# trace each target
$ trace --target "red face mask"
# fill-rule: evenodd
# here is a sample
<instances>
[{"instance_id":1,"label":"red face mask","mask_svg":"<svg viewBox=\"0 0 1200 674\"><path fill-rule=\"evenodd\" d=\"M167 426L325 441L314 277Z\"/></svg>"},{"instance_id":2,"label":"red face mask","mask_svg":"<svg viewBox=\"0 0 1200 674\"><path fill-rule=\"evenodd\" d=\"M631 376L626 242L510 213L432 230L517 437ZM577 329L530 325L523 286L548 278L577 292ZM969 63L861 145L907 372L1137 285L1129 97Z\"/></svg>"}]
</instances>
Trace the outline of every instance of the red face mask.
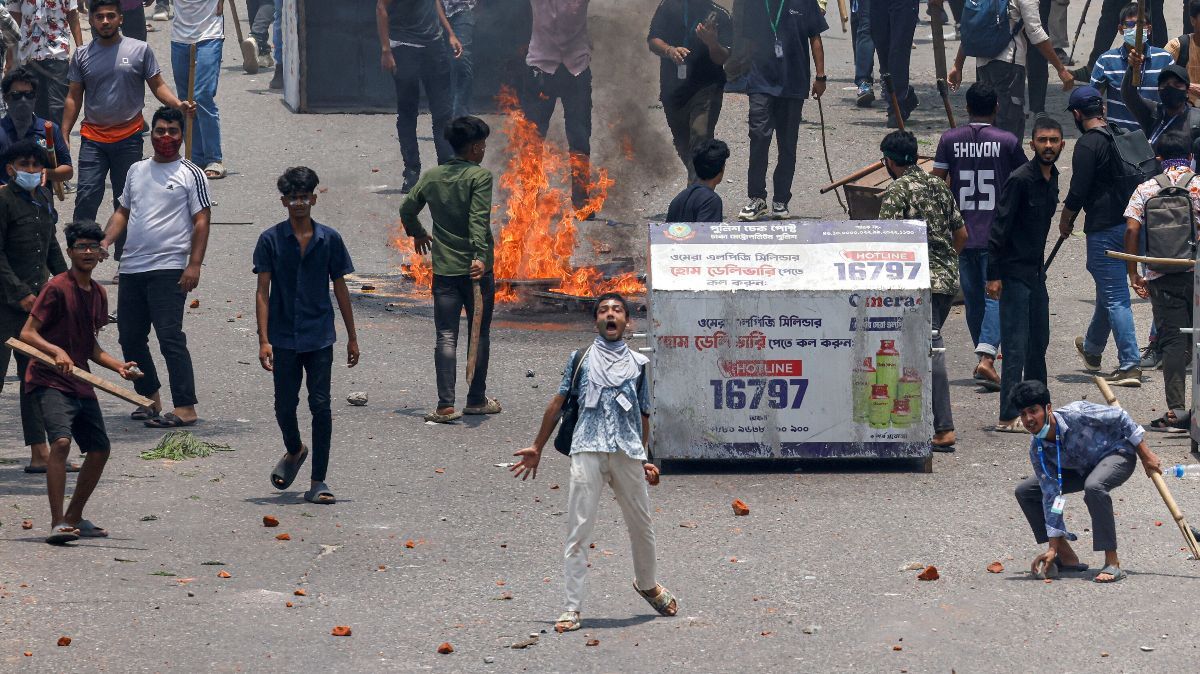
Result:
<instances>
[{"instance_id":1,"label":"red face mask","mask_svg":"<svg viewBox=\"0 0 1200 674\"><path fill-rule=\"evenodd\" d=\"M152 137L152 144L157 155L165 157L176 157L182 144L182 139L176 138L169 135L163 136L156 136Z\"/></svg>"}]
</instances>

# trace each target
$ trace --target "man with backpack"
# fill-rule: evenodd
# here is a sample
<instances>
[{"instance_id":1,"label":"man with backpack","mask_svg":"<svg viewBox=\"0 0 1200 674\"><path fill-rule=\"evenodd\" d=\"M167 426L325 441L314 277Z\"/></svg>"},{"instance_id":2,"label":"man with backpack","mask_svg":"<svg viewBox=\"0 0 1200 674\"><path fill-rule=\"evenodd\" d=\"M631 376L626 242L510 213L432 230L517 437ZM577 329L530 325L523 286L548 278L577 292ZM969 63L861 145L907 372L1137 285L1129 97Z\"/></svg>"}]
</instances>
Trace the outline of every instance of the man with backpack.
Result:
<instances>
[{"instance_id":1,"label":"man with backpack","mask_svg":"<svg viewBox=\"0 0 1200 674\"><path fill-rule=\"evenodd\" d=\"M1191 31L1169 41L1164 48L1172 58L1176 64L1186 69L1190 81L1198 83L1189 86L1189 101L1194 104L1200 103L1200 0L1190 0L1186 6L1185 26L1190 26ZM1192 54L1198 54L1197 58L1191 59Z\"/></svg>"},{"instance_id":2,"label":"man with backpack","mask_svg":"<svg viewBox=\"0 0 1200 674\"><path fill-rule=\"evenodd\" d=\"M1088 371L1097 372L1101 367L1101 357L1111 332L1115 340L1118 352L1118 368L1106 378L1110 385L1138 387L1141 379L1140 358L1123 262L1106 256L1107 250L1123 250L1126 224L1122 215L1134 186L1143 182L1143 178L1130 185L1136 172L1123 158L1118 150L1117 141L1105 118L1103 99L1094 87L1084 86L1074 90L1070 96L1068 109L1073 115L1076 127L1082 134L1076 144L1072 159L1072 177L1059 224L1060 235L1065 238L1071 234L1077 213L1086 206L1084 229L1087 243L1087 269L1093 277L1096 288L1095 310L1085 336L1076 337L1075 346Z\"/></svg>"},{"instance_id":3,"label":"man with backpack","mask_svg":"<svg viewBox=\"0 0 1200 674\"><path fill-rule=\"evenodd\" d=\"M674 596L656 580L656 550L647 485L659 484L659 471L648 459L650 401L646 376L647 358L629 347L623 338L629 317L627 301L618 293L606 293L597 298L594 312L598 335L589 347L571 353L557 394L550 402L533 445L513 454L521 460L510 468L516 478L535 478L542 451L561 417L564 426L553 443L557 450L570 456L570 485L568 499L568 535L564 554L566 595L565 612L556 620L555 629L560 633L580 629L585 582L588 571L588 542L598 516L602 486L609 484L622 512L631 543L634 572L634 589L662 616L675 616L679 606Z\"/></svg>"},{"instance_id":4,"label":"man with backpack","mask_svg":"<svg viewBox=\"0 0 1200 674\"><path fill-rule=\"evenodd\" d=\"M960 45L953 67L947 76L948 83L956 90L961 83L966 56L976 56L976 80L988 82L997 92L1000 104L995 124L1018 138L1024 138L1026 62L1030 46L1034 47L1057 72L1066 91L1074 87L1074 77L1055 53L1052 42L1042 25L1038 0L972 0L964 7L960 33ZM1001 19L1007 13L1008 21Z\"/></svg>"},{"instance_id":5,"label":"man with backpack","mask_svg":"<svg viewBox=\"0 0 1200 674\"><path fill-rule=\"evenodd\" d=\"M1178 130L1161 134L1154 146L1164 172L1139 185L1130 199L1124 213L1127 223L1124 245L1125 252L1153 257L1195 259L1196 220L1200 215L1200 178L1191 169L1192 141L1184 131ZM1186 370L1190 355L1191 338L1179 329L1192 327L1194 270L1190 267L1148 264L1144 276L1139 274L1137 262L1127 262L1127 271L1130 284L1141 298L1150 297L1160 349L1162 353L1167 412L1149 424L1152 430L1187 430L1190 417L1186 412Z\"/></svg>"}]
</instances>

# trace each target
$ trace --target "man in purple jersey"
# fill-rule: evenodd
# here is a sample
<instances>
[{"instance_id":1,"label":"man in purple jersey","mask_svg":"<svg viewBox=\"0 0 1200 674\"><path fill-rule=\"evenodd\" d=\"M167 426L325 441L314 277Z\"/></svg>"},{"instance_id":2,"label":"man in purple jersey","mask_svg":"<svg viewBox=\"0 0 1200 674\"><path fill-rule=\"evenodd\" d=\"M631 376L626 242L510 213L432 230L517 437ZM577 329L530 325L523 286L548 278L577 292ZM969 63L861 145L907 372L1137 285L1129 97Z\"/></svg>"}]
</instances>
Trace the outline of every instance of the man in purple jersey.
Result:
<instances>
[{"instance_id":1,"label":"man in purple jersey","mask_svg":"<svg viewBox=\"0 0 1200 674\"><path fill-rule=\"evenodd\" d=\"M1019 141L1012 133L993 126L997 112L997 93L989 83L980 81L971 86L965 95L971 123L948 131L942 135L936 151L933 174L948 181L968 228L968 241L959 259L960 280L965 302L968 327L979 358L973 377L989 390L999 390L1000 382L994 363L1000 347L1000 317L999 302L986 296L985 291L990 230L995 219L1001 190L1010 172L1027 161Z\"/></svg>"}]
</instances>

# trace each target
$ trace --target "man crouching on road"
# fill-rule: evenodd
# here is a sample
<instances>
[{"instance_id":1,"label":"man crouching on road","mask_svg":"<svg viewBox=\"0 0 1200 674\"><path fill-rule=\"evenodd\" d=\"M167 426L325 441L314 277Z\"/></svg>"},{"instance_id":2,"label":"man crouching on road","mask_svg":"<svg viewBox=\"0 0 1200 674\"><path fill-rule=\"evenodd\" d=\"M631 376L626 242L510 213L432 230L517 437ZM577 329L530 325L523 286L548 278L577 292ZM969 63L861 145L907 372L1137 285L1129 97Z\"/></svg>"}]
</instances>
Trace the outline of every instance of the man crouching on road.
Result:
<instances>
[{"instance_id":1,"label":"man crouching on road","mask_svg":"<svg viewBox=\"0 0 1200 674\"><path fill-rule=\"evenodd\" d=\"M658 468L647 462L650 404L645 373L647 358L629 348L623 338L628 319L628 302L619 294L609 293L600 296L594 306L598 336L589 348L571 353L559 391L549 404L533 446L514 453L521 460L511 468L515 476L535 478L541 454L565 407L579 412L570 443L571 466L568 505L568 534L565 553L566 610L556 621L555 629L560 633L580 629L584 584L588 567L587 544L599 512L599 501L604 483L612 488L631 538L636 591L662 616L676 616L678 605L672 594L655 581L656 552L647 485L659 484Z\"/></svg>"},{"instance_id":2,"label":"man crouching on road","mask_svg":"<svg viewBox=\"0 0 1200 674\"><path fill-rule=\"evenodd\" d=\"M1082 491L1092 521L1093 549L1105 553L1105 566L1093 579L1099 583L1118 582L1126 576L1118 561L1115 523L1110 491L1124 483L1131 475L1139 457L1147 474L1161 473L1160 461L1143 440L1145 432L1123 409L1082 401L1073 402L1055 410L1051 409L1049 391L1040 381L1028 380L1017 385L1012 392L1012 403L1020 412L1020 420L1031 434L1030 457L1035 474L1018 485L1014 493L1039 543L1049 543L1049 549L1035 558L1031 568L1033 574L1051 577L1061 571L1084 571L1089 567L1081 562L1068 542L1078 538L1066 530L1063 515L1066 502L1065 495Z\"/></svg>"}]
</instances>

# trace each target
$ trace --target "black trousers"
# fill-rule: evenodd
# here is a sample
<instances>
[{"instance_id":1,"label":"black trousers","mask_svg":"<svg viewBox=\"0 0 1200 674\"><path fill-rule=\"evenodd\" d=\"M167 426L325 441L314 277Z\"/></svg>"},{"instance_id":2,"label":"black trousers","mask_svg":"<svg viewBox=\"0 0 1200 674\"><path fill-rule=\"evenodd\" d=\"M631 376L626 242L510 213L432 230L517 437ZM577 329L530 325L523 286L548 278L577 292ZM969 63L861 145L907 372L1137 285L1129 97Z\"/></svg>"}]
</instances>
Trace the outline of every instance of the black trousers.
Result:
<instances>
[{"instance_id":1,"label":"black trousers","mask_svg":"<svg viewBox=\"0 0 1200 674\"><path fill-rule=\"evenodd\" d=\"M932 404L934 419L934 429L937 433L954 430L949 387L944 352L935 352L932 358L932 378L931 382ZM933 348L944 348L944 342L941 331L952 307L954 296L940 293L931 293L932 312L932 328L939 334L932 341Z\"/></svg>"},{"instance_id":2,"label":"black trousers","mask_svg":"<svg viewBox=\"0 0 1200 674\"><path fill-rule=\"evenodd\" d=\"M44 119L49 120L61 126L65 102L65 98L69 88L68 79L69 62L65 59L48 58L41 60L30 60L25 67L33 73L39 83L35 105L35 113Z\"/></svg>"},{"instance_id":3,"label":"black trousers","mask_svg":"<svg viewBox=\"0 0 1200 674\"><path fill-rule=\"evenodd\" d=\"M914 35L919 16L918 0L871 0L870 13L871 35L875 46L879 62L879 70L881 74L890 74L897 98L901 103L908 97L910 65Z\"/></svg>"},{"instance_id":4,"label":"black trousers","mask_svg":"<svg viewBox=\"0 0 1200 674\"><path fill-rule=\"evenodd\" d=\"M998 108L995 122L995 126L1014 134L1020 140L1024 138L1025 116L1025 67L996 59L976 69L977 81L984 81L992 85L997 94Z\"/></svg>"},{"instance_id":5,"label":"black trousers","mask_svg":"<svg viewBox=\"0 0 1200 674\"><path fill-rule=\"evenodd\" d=\"M1000 303L1001 325L1001 342L1005 355L1001 362L1000 420L1010 421L1019 417L1020 412L1010 401L1011 392L1016 385L1024 380L1036 380L1047 384L1047 369L1045 355L1049 341L1049 317L1048 296L1044 276L1040 275L1036 278L1008 276L1002 278L1002 294Z\"/></svg>"},{"instance_id":6,"label":"black trousers","mask_svg":"<svg viewBox=\"0 0 1200 674\"><path fill-rule=\"evenodd\" d=\"M28 314L8 306L0 306L0 391L2 391L11 355L16 362L16 369L19 380L19 401L24 445L47 443L46 434L39 406L25 385L25 375L29 362L29 358L18 352L13 351L2 343L11 337L18 337L26 321Z\"/></svg>"},{"instance_id":7,"label":"black trousers","mask_svg":"<svg viewBox=\"0 0 1200 674\"><path fill-rule=\"evenodd\" d=\"M1095 39L1092 51L1088 59L1087 68L1090 73L1099 55L1110 49L1121 40L1118 31L1120 23L1120 10L1129 4L1128 0L1104 0L1096 27ZM1178 36L1169 35L1163 11L1164 0L1149 0L1146 5L1147 17L1150 21L1150 44L1161 48L1171 39ZM1186 32L1190 24L1186 17L1183 23Z\"/></svg>"},{"instance_id":8,"label":"black trousers","mask_svg":"<svg viewBox=\"0 0 1200 674\"><path fill-rule=\"evenodd\" d=\"M540 135L545 138L557 101L562 101L565 132L572 163L572 201L575 208L581 208L587 200L588 192L587 185L590 179L590 137L592 130L592 74L589 68L574 76L565 66L560 65L554 74L548 74L536 67L531 67L521 97L522 111L537 128Z\"/></svg>"},{"instance_id":9,"label":"black trousers","mask_svg":"<svg viewBox=\"0 0 1200 674\"><path fill-rule=\"evenodd\" d=\"M790 202L796 165L799 128L802 118L804 99L775 97L765 94L749 94L749 121L750 157L748 166L747 193L750 198L767 198L766 175L772 138L776 140L777 160L773 178L774 201L786 204Z\"/></svg>"},{"instance_id":10,"label":"black trousers","mask_svg":"<svg viewBox=\"0 0 1200 674\"><path fill-rule=\"evenodd\" d=\"M333 345L323 349L307 352L277 348L273 348L273 376L276 419L282 434L286 450L290 454L298 454L301 450L302 441L298 425L297 410L302 380L306 383L309 409L312 416L311 480L322 482L326 479L331 444L332 424L330 397Z\"/></svg>"},{"instance_id":11,"label":"black trousers","mask_svg":"<svg viewBox=\"0 0 1200 674\"><path fill-rule=\"evenodd\" d=\"M139 4L135 7L123 11L123 18L121 32L125 36L140 40L144 42L147 40L146 17L144 5Z\"/></svg>"},{"instance_id":12,"label":"black trousers","mask_svg":"<svg viewBox=\"0 0 1200 674\"><path fill-rule=\"evenodd\" d=\"M435 275L433 280L434 318L436 334L435 367L439 400L439 407L453 407L455 403L455 389L457 369L457 345L462 311L466 309L468 327L471 322L475 311L472 282L469 276L449 276ZM493 274L489 272L480 280L482 299L481 329L474 378L470 385L467 397L467 407L486 404L486 383L490 353L490 325L493 313L495 292L495 280Z\"/></svg>"},{"instance_id":13,"label":"black trousers","mask_svg":"<svg viewBox=\"0 0 1200 674\"><path fill-rule=\"evenodd\" d=\"M1168 274L1148 282L1154 321L1157 333L1157 343L1162 355L1167 410L1175 410L1178 415L1191 408L1186 405L1186 369L1191 357L1192 336L1180 332L1180 328L1191 328L1193 324L1193 293L1194 271Z\"/></svg>"},{"instance_id":14,"label":"black trousers","mask_svg":"<svg viewBox=\"0 0 1200 674\"><path fill-rule=\"evenodd\" d=\"M137 363L145 376L134 381L134 389L143 396L152 396L162 387L156 367L150 352L148 338L152 326L169 374L172 404L176 407L192 406L197 403L192 362L182 327L186 295L178 283L183 270L162 270L120 275L120 291L118 295L118 321L119 339L124 359Z\"/></svg>"},{"instance_id":15,"label":"black trousers","mask_svg":"<svg viewBox=\"0 0 1200 674\"><path fill-rule=\"evenodd\" d=\"M432 119L432 130L438 163L444 163L452 158L453 150L443 135L445 127L450 121L452 112L450 56L444 43L439 42L425 47L400 46L391 48L396 67L393 77L397 96L397 120L396 125L405 171L419 173L421 169L420 150L417 135L417 124L420 90L424 88Z\"/></svg>"}]
</instances>

